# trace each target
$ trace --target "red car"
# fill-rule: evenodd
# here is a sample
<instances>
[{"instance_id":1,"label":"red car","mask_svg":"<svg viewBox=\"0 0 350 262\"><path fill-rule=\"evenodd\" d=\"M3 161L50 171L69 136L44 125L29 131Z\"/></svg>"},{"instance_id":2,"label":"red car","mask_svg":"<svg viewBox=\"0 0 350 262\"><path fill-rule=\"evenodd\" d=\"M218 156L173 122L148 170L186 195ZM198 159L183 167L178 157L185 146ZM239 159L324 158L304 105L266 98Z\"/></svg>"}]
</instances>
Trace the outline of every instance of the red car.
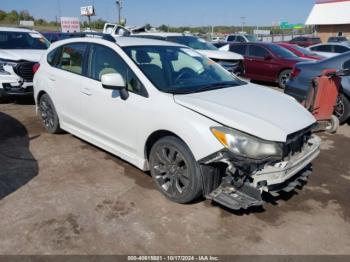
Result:
<instances>
[{"instance_id":1,"label":"red car","mask_svg":"<svg viewBox=\"0 0 350 262\"><path fill-rule=\"evenodd\" d=\"M320 38L316 37L308 37L302 36L300 37L296 37L289 41L288 43L293 44L295 44L302 47L308 47L313 45L322 43Z\"/></svg>"},{"instance_id":2,"label":"red car","mask_svg":"<svg viewBox=\"0 0 350 262\"><path fill-rule=\"evenodd\" d=\"M293 66L300 62L311 61L308 59L301 58L290 51L274 43L259 42L255 43L238 43L230 44L229 50L233 52L238 53L244 56L244 62L245 72L243 76L253 80L257 80L278 83L280 87L284 89L287 81L289 79Z\"/></svg>"},{"instance_id":3,"label":"red car","mask_svg":"<svg viewBox=\"0 0 350 262\"><path fill-rule=\"evenodd\" d=\"M292 52L299 57L315 60L321 60L325 59L325 57L318 55L312 52L307 49L294 44L286 43L282 42L277 44L287 49Z\"/></svg>"}]
</instances>

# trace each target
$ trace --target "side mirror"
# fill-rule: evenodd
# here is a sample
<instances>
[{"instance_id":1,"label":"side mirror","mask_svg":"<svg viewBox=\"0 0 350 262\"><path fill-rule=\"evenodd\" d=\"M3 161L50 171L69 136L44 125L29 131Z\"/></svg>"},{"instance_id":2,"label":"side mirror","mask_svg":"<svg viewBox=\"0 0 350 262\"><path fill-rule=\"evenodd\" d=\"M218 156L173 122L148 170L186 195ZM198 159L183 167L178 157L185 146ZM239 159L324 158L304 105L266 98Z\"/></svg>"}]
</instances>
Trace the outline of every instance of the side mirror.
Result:
<instances>
[{"instance_id":1,"label":"side mirror","mask_svg":"<svg viewBox=\"0 0 350 262\"><path fill-rule=\"evenodd\" d=\"M125 100L128 99L129 95L128 91L126 87L126 84L122 76L118 73L108 73L110 74L106 74L102 75L101 80L103 88L111 90L118 90L120 94L121 99Z\"/></svg>"},{"instance_id":2,"label":"side mirror","mask_svg":"<svg viewBox=\"0 0 350 262\"><path fill-rule=\"evenodd\" d=\"M264 59L264 60L268 61L273 59L273 57L269 54L265 56Z\"/></svg>"}]
</instances>

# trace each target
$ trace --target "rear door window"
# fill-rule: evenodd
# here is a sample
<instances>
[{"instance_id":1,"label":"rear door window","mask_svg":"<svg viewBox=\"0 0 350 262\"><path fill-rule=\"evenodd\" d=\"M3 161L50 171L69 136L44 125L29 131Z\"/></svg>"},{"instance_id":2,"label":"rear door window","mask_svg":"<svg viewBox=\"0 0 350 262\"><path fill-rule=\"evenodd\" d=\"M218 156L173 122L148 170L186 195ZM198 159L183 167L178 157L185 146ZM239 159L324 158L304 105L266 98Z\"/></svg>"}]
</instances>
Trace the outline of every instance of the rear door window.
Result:
<instances>
[{"instance_id":1,"label":"rear door window","mask_svg":"<svg viewBox=\"0 0 350 262\"><path fill-rule=\"evenodd\" d=\"M334 52L337 53L343 53L348 52L350 51L349 48L345 47L346 46L335 45L334 48Z\"/></svg>"},{"instance_id":2,"label":"rear door window","mask_svg":"<svg viewBox=\"0 0 350 262\"><path fill-rule=\"evenodd\" d=\"M232 42L235 41L236 37L237 36L230 35L232 36L228 36L227 40L228 42Z\"/></svg>"},{"instance_id":3,"label":"rear door window","mask_svg":"<svg viewBox=\"0 0 350 262\"><path fill-rule=\"evenodd\" d=\"M238 45L231 45L230 47L230 51L233 52L243 55L243 56L246 55L246 51L247 47L248 46L240 44Z\"/></svg>"},{"instance_id":4,"label":"rear door window","mask_svg":"<svg viewBox=\"0 0 350 262\"><path fill-rule=\"evenodd\" d=\"M332 45L323 45L319 46L316 46L311 48L311 50L316 51L323 52L327 52L331 53L332 51Z\"/></svg>"},{"instance_id":5,"label":"rear door window","mask_svg":"<svg viewBox=\"0 0 350 262\"><path fill-rule=\"evenodd\" d=\"M249 56L254 57L261 58L265 58L268 54L269 56L269 52L264 48L259 46L254 45L250 45L252 46L249 46Z\"/></svg>"},{"instance_id":6,"label":"rear door window","mask_svg":"<svg viewBox=\"0 0 350 262\"><path fill-rule=\"evenodd\" d=\"M85 54L87 50L87 44L83 43L71 43L73 44L68 44L62 47L62 51L59 60L57 67L63 70L73 73L82 75L83 73L83 68L85 56Z\"/></svg>"},{"instance_id":7,"label":"rear door window","mask_svg":"<svg viewBox=\"0 0 350 262\"><path fill-rule=\"evenodd\" d=\"M237 36L237 37L236 41L239 42L243 42L241 43L246 42L244 38L241 36Z\"/></svg>"}]
</instances>

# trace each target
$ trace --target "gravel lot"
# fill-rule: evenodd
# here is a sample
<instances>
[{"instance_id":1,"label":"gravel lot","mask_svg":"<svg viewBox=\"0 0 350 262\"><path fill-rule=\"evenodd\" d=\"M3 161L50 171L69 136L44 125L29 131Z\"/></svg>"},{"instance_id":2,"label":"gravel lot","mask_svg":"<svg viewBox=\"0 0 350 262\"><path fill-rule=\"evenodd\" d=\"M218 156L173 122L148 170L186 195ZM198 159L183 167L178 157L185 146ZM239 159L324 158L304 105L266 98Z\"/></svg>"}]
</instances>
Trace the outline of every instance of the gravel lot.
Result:
<instances>
[{"instance_id":1,"label":"gravel lot","mask_svg":"<svg viewBox=\"0 0 350 262\"><path fill-rule=\"evenodd\" d=\"M267 203L263 209L255 209L248 212L230 212L207 201L203 201L190 205L179 205L166 200L155 188L149 175L119 159L69 134L51 135L45 132L35 113L35 107L27 100L18 103L0 104L0 254L204 254L350 254L350 164L349 159L350 137L350 126L343 126L337 135L321 135L323 139L322 152L320 156L314 163L314 172L309 182L302 190L286 196L274 203Z\"/></svg>"}]
</instances>

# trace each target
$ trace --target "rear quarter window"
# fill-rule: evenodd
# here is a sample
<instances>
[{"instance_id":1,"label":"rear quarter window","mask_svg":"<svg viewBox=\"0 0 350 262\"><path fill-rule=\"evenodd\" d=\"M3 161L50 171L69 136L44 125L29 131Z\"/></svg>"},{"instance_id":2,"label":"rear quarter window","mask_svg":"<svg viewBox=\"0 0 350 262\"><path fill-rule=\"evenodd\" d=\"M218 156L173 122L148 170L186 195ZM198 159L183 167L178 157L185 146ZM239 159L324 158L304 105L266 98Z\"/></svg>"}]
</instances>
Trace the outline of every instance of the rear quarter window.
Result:
<instances>
[{"instance_id":1,"label":"rear quarter window","mask_svg":"<svg viewBox=\"0 0 350 262\"><path fill-rule=\"evenodd\" d=\"M60 52L60 48L59 47L49 52L47 56L47 60L48 64L55 67L56 65L57 67L58 56Z\"/></svg>"}]
</instances>

